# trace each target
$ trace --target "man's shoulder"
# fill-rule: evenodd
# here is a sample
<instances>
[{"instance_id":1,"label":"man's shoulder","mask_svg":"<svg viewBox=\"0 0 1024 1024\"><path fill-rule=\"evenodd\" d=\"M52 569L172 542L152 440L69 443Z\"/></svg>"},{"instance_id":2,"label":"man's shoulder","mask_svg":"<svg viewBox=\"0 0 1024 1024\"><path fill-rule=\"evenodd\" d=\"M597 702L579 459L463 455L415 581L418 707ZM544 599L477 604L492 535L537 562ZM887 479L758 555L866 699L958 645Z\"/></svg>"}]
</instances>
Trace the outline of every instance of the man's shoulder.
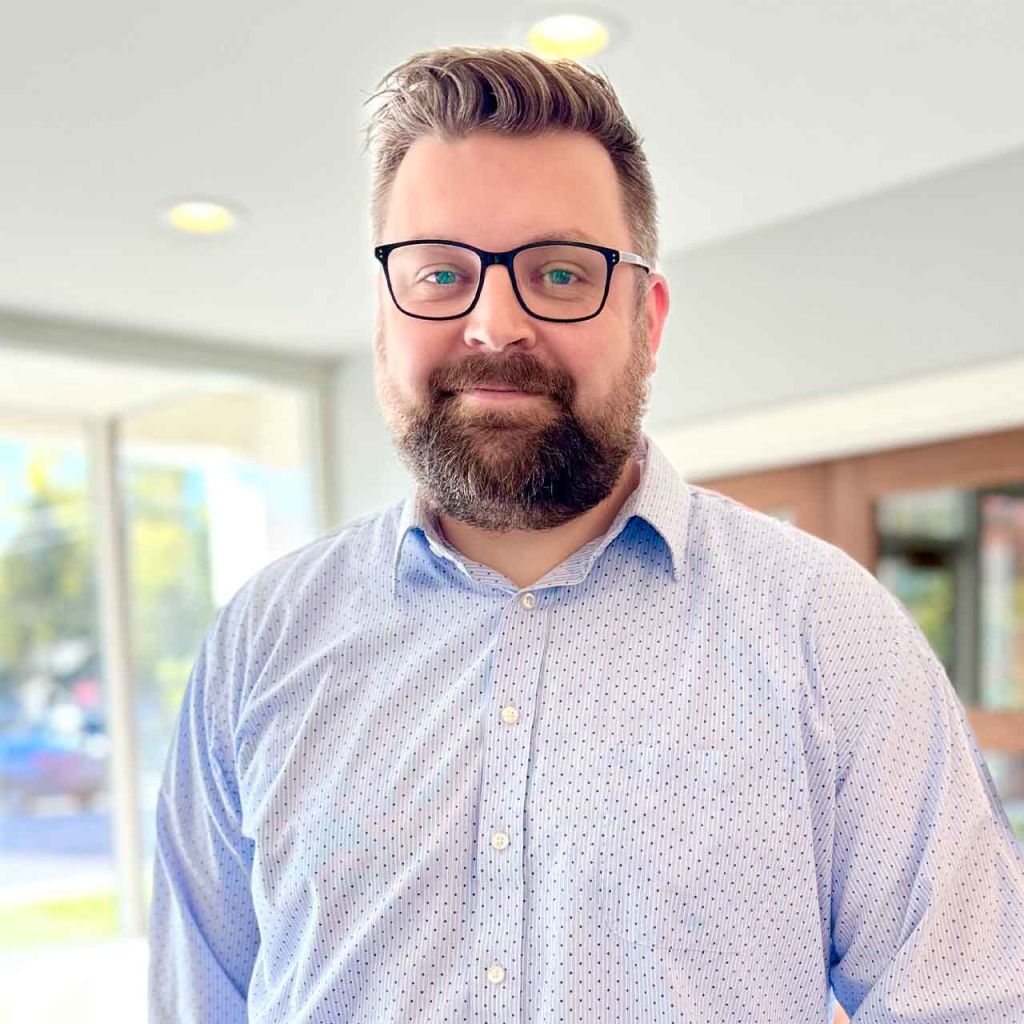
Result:
<instances>
[{"instance_id":1,"label":"man's shoulder","mask_svg":"<svg viewBox=\"0 0 1024 1024\"><path fill-rule=\"evenodd\" d=\"M745 564L783 560L809 565L823 558L849 557L837 547L800 528L786 518L769 513L745 504L735 498L707 487L687 482L690 495L690 544L696 551L709 551L733 563L741 562Z\"/></svg>"},{"instance_id":2,"label":"man's shoulder","mask_svg":"<svg viewBox=\"0 0 1024 1024\"><path fill-rule=\"evenodd\" d=\"M848 602L882 603L891 611L894 598L875 575L843 548L782 518L754 508L712 489L688 483L691 499L689 547L693 558L711 560L724 578L746 577L752 580L772 579L802 592L814 603L835 601L841 597Z\"/></svg>"}]
</instances>

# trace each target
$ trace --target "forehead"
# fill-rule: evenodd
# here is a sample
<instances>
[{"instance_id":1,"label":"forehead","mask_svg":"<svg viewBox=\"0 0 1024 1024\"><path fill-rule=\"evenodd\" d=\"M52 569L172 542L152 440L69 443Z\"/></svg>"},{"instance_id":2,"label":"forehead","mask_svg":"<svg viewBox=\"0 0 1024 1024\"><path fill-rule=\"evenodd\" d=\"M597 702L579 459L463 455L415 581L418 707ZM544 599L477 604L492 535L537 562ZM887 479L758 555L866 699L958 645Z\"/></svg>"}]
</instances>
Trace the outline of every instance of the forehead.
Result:
<instances>
[{"instance_id":1,"label":"forehead","mask_svg":"<svg viewBox=\"0 0 1024 1024\"><path fill-rule=\"evenodd\" d=\"M447 141L435 136L420 137L408 150L394 179L388 203L382 242L424 237L444 237L493 249L509 248L552 230L575 230L616 248L629 248L629 237L618 179L609 155L599 142L585 134L559 131L535 136L503 136L488 132L476 132L463 139Z\"/></svg>"}]
</instances>

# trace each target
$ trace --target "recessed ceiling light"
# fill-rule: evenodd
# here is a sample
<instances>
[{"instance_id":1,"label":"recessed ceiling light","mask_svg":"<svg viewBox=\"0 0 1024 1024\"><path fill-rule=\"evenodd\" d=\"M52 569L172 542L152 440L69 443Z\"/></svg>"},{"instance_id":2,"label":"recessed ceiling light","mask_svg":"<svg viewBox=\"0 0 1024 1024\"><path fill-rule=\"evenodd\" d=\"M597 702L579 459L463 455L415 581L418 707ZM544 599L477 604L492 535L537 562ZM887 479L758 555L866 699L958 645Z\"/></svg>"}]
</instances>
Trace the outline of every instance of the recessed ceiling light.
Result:
<instances>
[{"instance_id":1,"label":"recessed ceiling light","mask_svg":"<svg viewBox=\"0 0 1024 1024\"><path fill-rule=\"evenodd\" d=\"M190 200L174 204L166 213L166 220L174 227L183 232L193 234L213 234L222 233L233 228L237 222L235 214L225 206L216 202L201 200Z\"/></svg>"},{"instance_id":2,"label":"recessed ceiling light","mask_svg":"<svg viewBox=\"0 0 1024 1024\"><path fill-rule=\"evenodd\" d=\"M577 59L591 56L605 49L610 41L610 33L605 24L587 15L565 13L545 17L532 24L526 33L530 48L543 57L550 58L565 57Z\"/></svg>"}]
</instances>

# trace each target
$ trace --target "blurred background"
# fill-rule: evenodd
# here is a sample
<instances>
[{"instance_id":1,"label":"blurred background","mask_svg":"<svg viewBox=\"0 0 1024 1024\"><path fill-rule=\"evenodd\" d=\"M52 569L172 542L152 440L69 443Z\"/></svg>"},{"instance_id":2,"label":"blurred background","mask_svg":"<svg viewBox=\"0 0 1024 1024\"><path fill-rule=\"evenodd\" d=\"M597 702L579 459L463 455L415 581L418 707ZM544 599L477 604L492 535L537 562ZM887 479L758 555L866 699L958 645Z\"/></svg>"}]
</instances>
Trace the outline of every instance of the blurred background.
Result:
<instances>
[{"instance_id":1,"label":"blurred background","mask_svg":"<svg viewBox=\"0 0 1024 1024\"><path fill-rule=\"evenodd\" d=\"M649 2L642 6L390 3L385 10L322 2L141 5L115 0L82 6L44 0L9 13L0 42L0 1020L26 1022L144 1021L154 799L189 670L216 609L260 567L335 527L401 499L411 485L374 402L372 355L375 265L368 221L369 167L360 145L365 100L385 70L416 51L444 45L515 45L575 56L608 74L644 139L660 198L661 261L673 298L644 426L686 479L721 491L836 543L876 574L904 603L934 646L964 704L1018 838L1024 843L1024 129L1023 6L1010 2Z\"/></svg>"}]
</instances>

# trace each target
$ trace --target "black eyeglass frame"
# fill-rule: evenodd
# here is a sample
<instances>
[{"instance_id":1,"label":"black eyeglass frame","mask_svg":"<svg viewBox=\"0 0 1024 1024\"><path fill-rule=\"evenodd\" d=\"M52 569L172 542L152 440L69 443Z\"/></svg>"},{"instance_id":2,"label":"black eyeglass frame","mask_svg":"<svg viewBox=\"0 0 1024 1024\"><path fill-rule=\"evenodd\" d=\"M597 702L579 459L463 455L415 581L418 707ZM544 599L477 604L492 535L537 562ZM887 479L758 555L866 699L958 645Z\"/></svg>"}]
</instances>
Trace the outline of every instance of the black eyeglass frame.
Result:
<instances>
[{"instance_id":1,"label":"black eyeglass frame","mask_svg":"<svg viewBox=\"0 0 1024 1024\"><path fill-rule=\"evenodd\" d=\"M483 286L486 271L490 266L503 265L508 271L515 295L522 308L531 316L542 321L561 323L575 323L595 318L602 312L609 292L614 267L620 263L637 266L650 274L650 267L636 254L594 244L556 239L528 243L507 251L499 252L484 250L469 244L445 239L415 239L376 246L373 255L382 264L388 289L396 308L405 315L422 320L439 321L459 319L469 314L478 302ZM520 293L512 262L519 252L549 245L569 245L587 249L601 253L605 257L607 271L604 291L597 311L584 317L560 318L542 316L531 311ZM399 304L393 289L388 268L388 257L393 250L407 246L421 244L445 244L469 250L477 254L482 262L476 292L469 306L460 314L445 316L428 316L408 312Z\"/></svg>"}]
</instances>

